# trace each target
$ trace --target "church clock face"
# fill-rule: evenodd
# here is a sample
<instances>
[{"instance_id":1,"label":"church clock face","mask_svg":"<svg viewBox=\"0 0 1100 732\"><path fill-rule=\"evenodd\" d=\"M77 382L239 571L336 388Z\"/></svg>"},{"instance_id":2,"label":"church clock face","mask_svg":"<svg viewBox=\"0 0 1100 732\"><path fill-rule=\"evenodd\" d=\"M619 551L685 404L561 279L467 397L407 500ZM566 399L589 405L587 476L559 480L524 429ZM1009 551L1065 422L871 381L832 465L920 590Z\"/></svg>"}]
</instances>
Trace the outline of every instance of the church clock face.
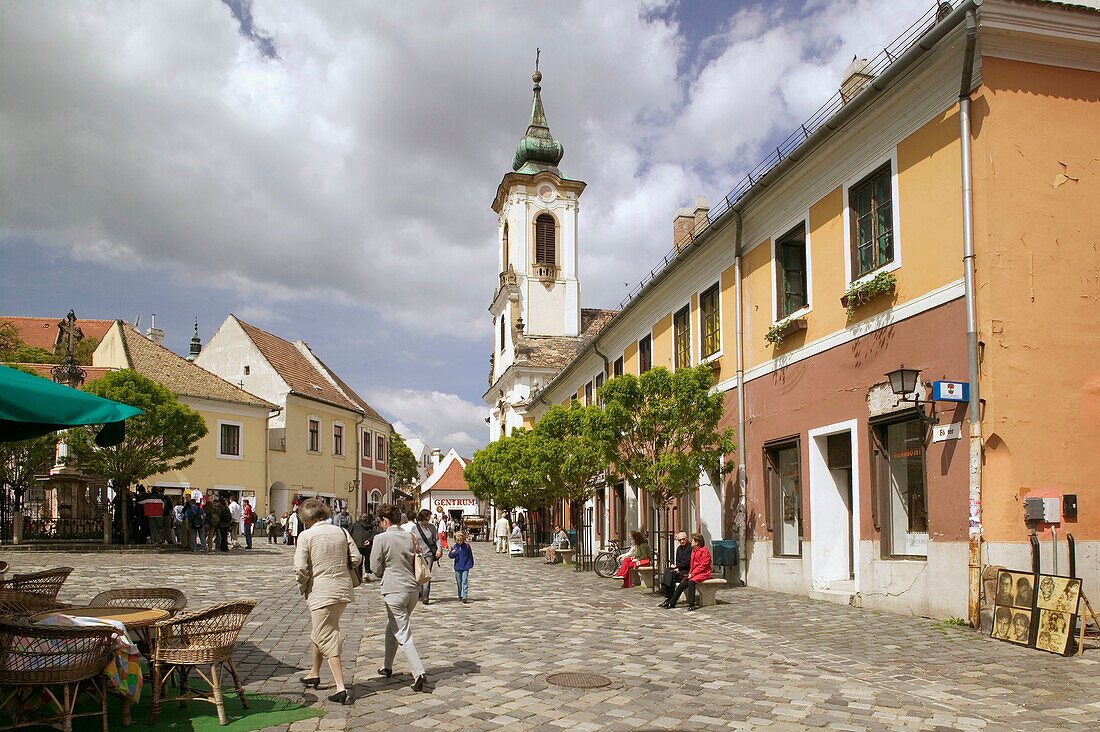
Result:
<instances>
[{"instance_id":1,"label":"church clock face","mask_svg":"<svg viewBox=\"0 0 1100 732\"><path fill-rule=\"evenodd\" d=\"M554 196L554 191L552 187L548 185L544 185L539 188L538 193L539 197L546 201L550 201Z\"/></svg>"}]
</instances>

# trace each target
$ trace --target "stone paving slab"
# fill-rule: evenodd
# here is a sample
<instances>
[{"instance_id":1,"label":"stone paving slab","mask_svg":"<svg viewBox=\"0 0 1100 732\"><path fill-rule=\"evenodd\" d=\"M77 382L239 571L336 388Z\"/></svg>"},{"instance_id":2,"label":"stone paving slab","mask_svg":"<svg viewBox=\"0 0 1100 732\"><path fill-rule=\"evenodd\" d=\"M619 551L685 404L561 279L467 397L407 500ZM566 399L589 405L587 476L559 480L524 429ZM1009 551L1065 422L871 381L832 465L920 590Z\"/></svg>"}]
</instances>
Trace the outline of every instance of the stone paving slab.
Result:
<instances>
[{"instance_id":1,"label":"stone paving slab","mask_svg":"<svg viewBox=\"0 0 1100 732\"><path fill-rule=\"evenodd\" d=\"M304 690L296 680L307 665L309 621L291 569L293 547L257 543L256 549L213 554L120 552L104 553L24 553L5 556L19 572L58 566L76 567L59 599L79 604L105 589L123 586L171 586L185 591L191 608L231 599L255 599L259 603L241 636L235 659L248 690L323 708L327 716L269 729L302 732L406 728L484 730L828 729L849 730L1100 729L1100 650L1067 659L989 639L970 630L933 621L844 606L750 588L720 589L718 605L694 611L657 609L659 598L642 589L620 590L617 582L540 560L498 556L487 543L476 543L468 606L456 601L450 564L437 565L432 604L413 614L413 633L429 675L428 693L416 694L400 653L391 679L378 678L384 619L377 582L363 585L343 618L345 675L354 679L355 705L344 707L326 702L332 683L324 669L321 690ZM613 684L597 689L568 689L549 684L545 677L558 671L581 671L605 675Z\"/></svg>"}]
</instances>

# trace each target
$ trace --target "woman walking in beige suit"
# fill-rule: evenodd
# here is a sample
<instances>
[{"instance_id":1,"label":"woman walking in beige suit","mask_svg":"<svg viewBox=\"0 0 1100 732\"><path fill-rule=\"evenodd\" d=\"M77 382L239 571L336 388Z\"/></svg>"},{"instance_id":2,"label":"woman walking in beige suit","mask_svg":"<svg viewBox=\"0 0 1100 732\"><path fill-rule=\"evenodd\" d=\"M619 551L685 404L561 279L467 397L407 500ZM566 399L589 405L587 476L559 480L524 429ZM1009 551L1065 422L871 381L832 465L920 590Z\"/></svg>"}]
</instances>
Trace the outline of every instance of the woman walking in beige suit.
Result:
<instances>
[{"instance_id":1,"label":"woman walking in beige suit","mask_svg":"<svg viewBox=\"0 0 1100 732\"><path fill-rule=\"evenodd\" d=\"M340 657L342 642L339 626L340 617L353 598L353 572L357 574L362 556L346 531L326 522L332 511L319 499L308 499L299 508L298 513L305 529L299 536L294 559L295 572L300 590L306 598L311 617L312 630L311 635L312 664L309 673L301 679L303 685L315 688L319 687L322 658L327 659L337 690L328 700L349 705L353 700L345 686Z\"/></svg>"}]
</instances>

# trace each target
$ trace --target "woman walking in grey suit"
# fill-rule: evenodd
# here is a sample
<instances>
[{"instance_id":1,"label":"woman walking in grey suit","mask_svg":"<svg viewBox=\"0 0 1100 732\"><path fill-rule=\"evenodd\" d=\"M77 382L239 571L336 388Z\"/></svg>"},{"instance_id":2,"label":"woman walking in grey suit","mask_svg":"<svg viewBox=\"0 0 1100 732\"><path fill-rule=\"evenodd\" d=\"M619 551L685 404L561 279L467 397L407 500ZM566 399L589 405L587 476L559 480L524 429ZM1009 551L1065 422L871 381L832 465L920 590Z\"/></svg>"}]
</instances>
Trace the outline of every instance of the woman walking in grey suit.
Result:
<instances>
[{"instance_id":1,"label":"woman walking in grey suit","mask_svg":"<svg viewBox=\"0 0 1100 732\"><path fill-rule=\"evenodd\" d=\"M388 619L385 636L385 654L383 667L378 670L381 675L391 677L394 658L399 647L404 654L414 678L413 689L421 692L426 682L425 670L413 643L410 626L410 617L417 604L420 589L415 580L414 573L415 540L412 535L400 527L401 513L397 506L386 504L379 511L380 523L383 531L373 539L370 557L370 563L373 573L381 578L381 592Z\"/></svg>"}]
</instances>

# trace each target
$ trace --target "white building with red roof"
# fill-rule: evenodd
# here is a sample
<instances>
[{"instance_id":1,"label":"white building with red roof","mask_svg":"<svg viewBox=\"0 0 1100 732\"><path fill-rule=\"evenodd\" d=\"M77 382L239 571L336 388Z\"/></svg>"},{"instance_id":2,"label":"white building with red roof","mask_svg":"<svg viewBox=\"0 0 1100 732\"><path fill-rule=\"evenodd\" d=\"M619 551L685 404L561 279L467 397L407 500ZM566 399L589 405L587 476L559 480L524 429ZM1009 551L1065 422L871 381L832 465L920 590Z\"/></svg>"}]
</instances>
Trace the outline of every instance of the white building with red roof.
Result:
<instances>
[{"instance_id":1,"label":"white building with red roof","mask_svg":"<svg viewBox=\"0 0 1100 732\"><path fill-rule=\"evenodd\" d=\"M452 448L433 468L432 472L422 484L420 492L420 509L430 509L435 515L441 507L452 518L457 520L466 515L486 515L487 503L480 501L469 489L464 477L464 470L470 461L462 457Z\"/></svg>"}]
</instances>

